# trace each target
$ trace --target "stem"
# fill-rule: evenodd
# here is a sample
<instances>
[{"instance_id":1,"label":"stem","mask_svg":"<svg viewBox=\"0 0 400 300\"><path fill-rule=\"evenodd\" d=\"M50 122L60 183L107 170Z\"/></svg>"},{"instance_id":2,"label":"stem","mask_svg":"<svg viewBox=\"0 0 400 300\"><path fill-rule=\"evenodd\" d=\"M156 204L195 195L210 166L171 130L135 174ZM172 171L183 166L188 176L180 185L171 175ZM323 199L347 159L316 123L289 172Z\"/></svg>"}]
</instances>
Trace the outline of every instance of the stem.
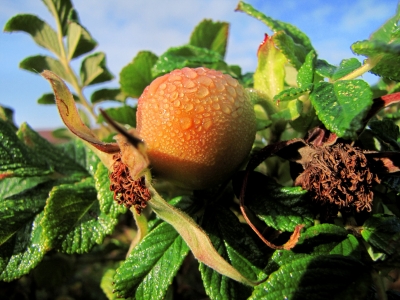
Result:
<instances>
[{"instance_id":1,"label":"stem","mask_svg":"<svg viewBox=\"0 0 400 300\"><path fill-rule=\"evenodd\" d=\"M137 228L137 232L134 238L131 243L128 251L126 257L128 257L133 249L135 248L147 233L148 232L147 219L143 214L139 215L136 211L134 207L131 207L131 211L134 217L136 224Z\"/></svg>"},{"instance_id":2,"label":"stem","mask_svg":"<svg viewBox=\"0 0 400 300\"><path fill-rule=\"evenodd\" d=\"M336 81L349 80L354 79L361 76L365 73L369 71L377 65L377 64L380 60L380 58L377 58L373 60L369 58L368 58L364 64L365 65L363 65L352 72L336 80Z\"/></svg>"},{"instance_id":3,"label":"stem","mask_svg":"<svg viewBox=\"0 0 400 300\"><path fill-rule=\"evenodd\" d=\"M387 300L387 295L385 290L383 281L381 276L377 271L373 270L371 273L372 279L376 289L376 295L378 300Z\"/></svg>"},{"instance_id":4,"label":"stem","mask_svg":"<svg viewBox=\"0 0 400 300\"><path fill-rule=\"evenodd\" d=\"M80 84L77 76L70 65L70 61L68 58L67 54L63 40L63 37L61 21L57 16L56 18L57 36L60 49L60 56L58 56L67 73L69 73L71 81L71 84L78 95L80 102L87 110L94 119L95 120L97 119L97 115L94 111L93 107L86 98L83 93L83 88ZM58 14L54 14L55 16Z\"/></svg>"}]
</instances>

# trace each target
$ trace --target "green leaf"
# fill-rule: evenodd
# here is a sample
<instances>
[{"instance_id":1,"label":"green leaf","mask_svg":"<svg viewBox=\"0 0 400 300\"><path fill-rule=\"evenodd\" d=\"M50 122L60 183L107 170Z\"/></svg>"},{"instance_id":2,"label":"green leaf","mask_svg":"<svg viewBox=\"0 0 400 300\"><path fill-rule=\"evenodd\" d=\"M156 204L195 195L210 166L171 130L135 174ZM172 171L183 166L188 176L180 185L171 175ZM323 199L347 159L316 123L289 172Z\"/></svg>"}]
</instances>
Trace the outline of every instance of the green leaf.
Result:
<instances>
[{"instance_id":1,"label":"green leaf","mask_svg":"<svg viewBox=\"0 0 400 300\"><path fill-rule=\"evenodd\" d=\"M395 39L400 37L400 33L398 29L398 23L400 20L400 6L398 5L396 13L393 17L389 19L377 30L371 35L370 39L373 40L379 40L388 43L394 40Z\"/></svg>"},{"instance_id":2,"label":"green leaf","mask_svg":"<svg viewBox=\"0 0 400 300\"><path fill-rule=\"evenodd\" d=\"M202 221L204 229L210 237L210 239L220 255L229 262L237 269L243 273L246 277L255 281L264 264L263 259L264 255L259 249L255 243L244 229L236 216L230 210L213 204L205 213ZM222 275L202 263L201 262L199 267L206 292L211 299L247 299L251 292L251 288Z\"/></svg>"},{"instance_id":3,"label":"green leaf","mask_svg":"<svg viewBox=\"0 0 400 300\"><path fill-rule=\"evenodd\" d=\"M299 97L309 93L312 89L314 85L310 84L302 88L291 87L284 90L275 96L273 100L276 102L284 101L288 101L292 100L300 98Z\"/></svg>"},{"instance_id":4,"label":"green leaf","mask_svg":"<svg viewBox=\"0 0 400 300\"><path fill-rule=\"evenodd\" d=\"M25 58L24 60L20 62L19 67L28 71L38 74L45 70L49 70L55 73L59 76L65 80L70 83L73 82L70 75L61 63L60 61L48 56L36 55L38 56L33 56Z\"/></svg>"},{"instance_id":5,"label":"green leaf","mask_svg":"<svg viewBox=\"0 0 400 300\"><path fill-rule=\"evenodd\" d=\"M309 255L305 256L299 256L282 265L279 269L270 275L266 281L256 286L252 295L249 299L306 299L364 299L368 291L370 283L370 276L366 267L360 262L351 257L336 255L319 256L315 257Z\"/></svg>"},{"instance_id":6,"label":"green leaf","mask_svg":"<svg viewBox=\"0 0 400 300\"><path fill-rule=\"evenodd\" d=\"M229 23L223 22L215 22L206 19L196 26L190 37L190 45L202 48L206 48L214 51L218 53L223 57L225 56L229 27Z\"/></svg>"},{"instance_id":7,"label":"green leaf","mask_svg":"<svg viewBox=\"0 0 400 300\"><path fill-rule=\"evenodd\" d=\"M293 100L289 102L288 101L287 107L283 109L276 113L271 116L273 120L283 120L292 121L300 117L300 115L303 109L303 102L298 100Z\"/></svg>"},{"instance_id":8,"label":"green leaf","mask_svg":"<svg viewBox=\"0 0 400 300\"><path fill-rule=\"evenodd\" d=\"M51 174L53 171L44 158L33 151L24 144L16 135L13 127L7 122L0 120L0 139L1 143L0 148L0 178L15 176L20 176L24 177L31 176L42 176Z\"/></svg>"},{"instance_id":9,"label":"green leaf","mask_svg":"<svg viewBox=\"0 0 400 300\"><path fill-rule=\"evenodd\" d=\"M327 61L323 60L317 59L316 63L315 70L317 74L323 77L329 78L333 78L332 77L334 73L337 69L337 67L330 64Z\"/></svg>"},{"instance_id":10,"label":"green leaf","mask_svg":"<svg viewBox=\"0 0 400 300\"><path fill-rule=\"evenodd\" d=\"M30 226L36 214L40 213L45 205L48 194L54 183L50 182L48 183L44 183L20 193L7 198L2 198L0 204L0 220L1 224L0 235L0 245L4 243L15 235L20 229L25 227L28 222Z\"/></svg>"},{"instance_id":11,"label":"green leaf","mask_svg":"<svg viewBox=\"0 0 400 300\"><path fill-rule=\"evenodd\" d=\"M297 44L304 48L307 53L314 50L309 37L292 24L281 21L275 20L254 9L251 5L244 2L240 1L236 9L237 10L244 12L253 17L261 21L269 27L273 32L283 31Z\"/></svg>"},{"instance_id":12,"label":"green leaf","mask_svg":"<svg viewBox=\"0 0 400 300\"><path fill-rule=\"evenodd\" d=\"M114 89L109 89L105 88L95 91L91 96L91 101L93 104L109 100L123 102L126 100L127 96L118 88Z\"/></svg>"},{"instance_id":13,"label":"green leaf","mask_svg":"<svg viewBox=\"0 0 400 300\"><path fill-rule=\"evenodd\" d=\"M181 69L184 67L205 67L222 70L220 69L226 70L228 67L220 54L212 50L201 48L191 45L187 45L183 46L170 48L158 58L158 59L152 70L153 77L157 77L164 74L168 73L175 69Z\"/></svg>"},{"instance_id":14,"label":"green leaf","mask_svg":"<svg viewBox=\"0 0 400 300\"><path fill-rule=\"evenodd\" d=\"M24 122L17 133L17 136L31 149L35 152L40 154L41 157L57 172L64 175L73 175L77 177L84 177L89 176L85 168L77 163L76 161L68 157L64 151L60 148L55 146L42 137Z\"/></svg>"},{"instance_id":15,"label":"green leaf","mask_svg":"<svg viewBox=\"0 0 400 300\"><path fill-rule=\"evenodd\" d=\"M275 44L285 56L290 63L297 69L301 69L299 68L304 64L307 53L304 47L300 46L293 41L292 37L288 35L283 31L277 31L273 36Z\"/></svg>"},{"instance_id":16,"label":"green leaf","mask_svg":"<svg viewBox=\"0 0 400 300\"><path fill-rule=\"evenodd\" d=\"M11 18L5 25L4 30L5 32L22 31L29 33L37 44L51 51L58 56L60 56L60 47L58 39L57 34L47 23L36 16L28 14L20 14Z\"/></svg>"},{"instance_id":17,"label":"green leaf","mask_svg":"<svg viewBox=\"0 0 400 300\"><path fill-rule=\"evenodd\" d=\"M381 215L373 215L372 217L368 218L366 222L363 224L361 232L363 239L373 246L382 251L390 255L399 254L398 250L400 246L400 220L397 216Z\"/></svg>"},{"instance_id":18,"label":"green leaf","mask_svg":"<svg viewBox=\"0 0 400 300\"><path fill-rule=\"evenodd\" d=\"M129 256L117 270L114 279L114 289L118 297L125 297L134 296L135 299L163 299L166 292L173 279L189 251L188 247L180 236L170 224L162 222L147 234L143 239L133 250Z\"/></svg>"},{"instance_id":19,"label":"green leaf","mask_svg":"<svg viewBox=\"0 0 400 300\"><path fill-rule=\"evenodd\" d=\"M392 151L395 150L399 151L399 146L398 142L397 142L400 136L399 127L395 124L393 120L387 119L381 120L371 120L368 124L369 129L375 137L384 142L387 149Z\"/></svg>"},{"instance_id":20,"label":"green leaf","mask_svg":"<svg viewBox=\"0 0 400 300\"><path fill-rule=\"evenodd\" d=\"M89 52L93 50L97 46L97 42L93 39L88 31L82 26L76 22L70 21L68 25L67 44L68 54L68 58L71 59L75 58L81 55Z\"/></svg>"},{"instance_id":21,"label":"green leaf","mask_svg":"<svg viewBox=\"0 0 400 300\"><path fill-rule=\"evenodd\" d=\"M331 78L333 80L337 80L349 74L358 68L361 67L361 64L358 59L354 58L349 58L351 59L346 59L342 60L338 68L336 69Z\"/></svg>"},{"instance_id":22,"label":"green leaf","mask_svg":"<svg viewBox=\"0 0 400 300\"><path fill-rule=\"evenodd\" d=\"M322 82L317 83L313 89L310 95L311 102L314 107L319 118L326 127L328 129L339 136L348 139L356 139L358 131L364 127L363 120L372 105L372 93L367 83L362 80L348 80L346 81L339 81L334 83Z\"/></svg>"},{"instance_id":23,"label":"green leaf","mask_svg":"<svg viewBox=\"0 0 400 300\"><path fill-rule=\"evenodd\" d=\"M257 172L252 172L248 180L245 198L245 205L249 208L261 219L269 226L278 230L289 231L293 231L297 225L303 224L310 227L313 223L313 215L311 211L310 202L307 192L299 187L285 187L278 185L275 181L264 175ZM234 186L242 186L235 184L234 180ZM234 193L238 194L238 190Z\"/></svg>"},{"instance_id":24,"label":"green leaf","mask_svg":"<svg viewBox=\"0 0 400 300\"><path fill-rule=\"evenodd\" d=\"M354 255L357 258L361 259L360 250L361 246L359 242L355 236L351 234L349 234L346 239L341 242L334 247L330 252L330 254L336 254L346 256Z\"/></svg>"},{"instance_id":25,"label":"green leaf","mask_svg":"<svg viewBox=\"0 0 400 300\"><path fill-rule=\"evenodd\" d=\"M59 20L61 25L63 37L67 34L67 30L69 18L68 18L73 8L72 4L70 0L43 0L44 3L48 8L50 12L56 20Z\"/></svg>"},{"instance_id":26,"label":"green leaf","mask_svg":"<svg viewBox=\"0 0 400 300\"><path fill-rule=\"evenodd\" d=\"M136 56L131 63L126 66L121 70L120 75L120 79L121 91L125 94L133 98L139 98L145 88L151 83L153 79L152 72L153 67L157 61L158 57L151 52L147 51L140 51Z\"/></svg>"},{"instance_id":27,"label":"green leaf","mask_svg":"<svg viewBox=\"0 0 400 300\"><path fill-rule=\"evenodd\" d=\"M15 235L0 247L0 280L5 281L11 281L29 273L43 258L45 253L47 250L44 245L43 240L42 228L40 224L43 214L40 214L31 219L15 233Z\"/></svg>"},{"instance_id":28,"label":"green leaf","mask_svg":"<svg viewBox=\"0 0 400 300\"><path fill-rule=\"evenodd\" d=\"M112 108L104 109L104 110L107 114L109 116L118 123L125 124L129 125L134 128L136 127L136 107L124 106L122 107ZM101 115L100 114L96 122L101 123L105 121L103 116Z\"/></svg>"},{"instance_id":29,"label":"green leaf","mask_svg":"<svg viewBox=\"0 0 400 300\"><path fill-rule=\"evenodd\" d=\"M351 47L354 53L366 56L376 63L370 72L374 74L388 78L395 81L400 81L400 73L399 69L400 65L400 39L392 43L387 43L377 40L366 41L362 41L354 43Z\"/></svg>"},{"instance_id":30,"label":"green leaf","mask_svg":"<svg viewBox=\"0 0 400 300\"><path fill-rule=\"evenodd\" d=\"M34 187L42 183L50 180L49 176L39 176L35 177L17 177L5 178L0 181L0 199L4 199L15 195L21 193Z\"/></svg>"},{"instance_id":31,"label":"green leaf","mask_svg":"<svg viewBox=\"0 0 400 300\"><path fill-rule=\"evenodd\" d=\"M10 124L13 128L17 129L17 126L15 125L14 118L14 113L13 109L6 107L0 105L0 120L2 120Z\"/></svg>"},{"instance_id":32,"label":"green leaf","mask_svg":"<svg viewBox=\"0 0 400 300\"><path fill-rule=\"evenodd\" d=\"M263 92L269 99L273 99L273 97L282 91L284 87L285 71L284 67L287 62L285 57L280 50L276 47L274 43L274 39L266 35L264 41L260 46L258 50L258 61L257 68L254 74L254 87L255 89Z\"/></svg>"},{"instance_id":33,"label":"green leaf","mask_svg":"<svg viewBox=\"0 0 400 300\"><path fill-rule=\"evenodd\" d=\"M71 184L62 184L53 188L47 201L44 217L41 223L43 228L46 239L45 243L47 248L57 248L61 251L67 254L88 252L95 244L101 244L105 236L112 232L117 222L115 215L115 209L109 209L110 214L102 213L101 207L106 208L113 204L112 193L103 194L100 199L103 203L99 203L93 178L86 178L80 182Z\"/></svg>"},{"instance_id":34,"label":"green leaf","mask_svg":"<svg viewBox=\"0 0 400 300\"><path fill-rule=\"evenodd\" d=\"M111 80L115 77L107 70L106 63L105 54L102 52L98 52L85 57L81 64L80 75L83 86L87 86Z\"/></svg>"},{"instance_id":35,"label":"green leaf","mask_svg":"<svg viewBox=\"0 0 400 300\"><path fill-rule=\"evenodd\" d=\"M297 81L299 88L303 88L307 87L311 84L312 84L314 80L315 64L316 55L315 51L310 51L307 55L304 63L300 68L298 72L297 79Z\"/></svg>"}]
</instances>

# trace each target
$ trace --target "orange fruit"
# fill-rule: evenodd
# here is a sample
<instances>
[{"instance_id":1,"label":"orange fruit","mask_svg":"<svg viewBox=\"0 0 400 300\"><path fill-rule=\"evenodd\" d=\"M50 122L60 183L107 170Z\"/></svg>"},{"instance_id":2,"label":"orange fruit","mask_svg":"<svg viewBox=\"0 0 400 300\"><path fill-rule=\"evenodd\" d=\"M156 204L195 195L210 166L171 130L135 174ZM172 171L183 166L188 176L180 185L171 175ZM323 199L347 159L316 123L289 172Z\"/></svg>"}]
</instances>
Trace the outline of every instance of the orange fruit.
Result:
<instances>
[{"instance_id":1,"label":"orange fruit","mask_svg":"<svg viewBox=\"0 0 400 300\"><path fill-rule=\"evenodd\" d=\"M147 151L153 171L158 176L169 180L181 186L193 189L202 189L211 187L227 179L239 166L248 154L254 141L256 130L256 123L254 109L244 89L237 80L221 72L205 68L183 68L157 78L145 89L138 101L137 114L137 132L147 146Z\"/></svg>"}]
</instances>

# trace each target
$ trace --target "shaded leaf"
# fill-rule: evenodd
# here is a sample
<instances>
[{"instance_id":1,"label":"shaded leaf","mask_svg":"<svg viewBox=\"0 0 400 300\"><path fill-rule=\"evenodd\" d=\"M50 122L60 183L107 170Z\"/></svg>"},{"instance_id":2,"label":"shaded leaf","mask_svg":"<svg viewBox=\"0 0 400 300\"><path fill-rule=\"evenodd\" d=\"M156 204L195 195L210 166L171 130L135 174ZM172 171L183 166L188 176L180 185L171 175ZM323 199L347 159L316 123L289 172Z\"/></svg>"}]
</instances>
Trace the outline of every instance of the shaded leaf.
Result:
<instances>
[{"instance_id":1,"label":"shaded leaf","mask_svg":"<svg viewBox=\"0 0 400 300\"><path fill-rule=\"evenodd\" d=\"M335 255L319 256L315 257L308 255L306 256L300 256L284 264L276 271L269 276L268 280L256 286L252 295L249 299L335 299L364 299L368 291L371 280L366 267L360 262L350 257Z\"/></svg>"},{"instance_id":2,"label":"shaded leaf","mask_svg":"<svg viewBox=\"0 0 400 300\"><path fill-rule=\"evenodd\" d=\"M64 37L67 33L68 22L69 20L68 18L73 8L72 4L70 0L43 0L44 3L48 8L50 12L56 20L59 20L61 24L62 32L62 33Z\"/></svg>"},{"instance_id":3,"label":"shaded leaf","mask_svg":"<svg viewBox=\"0 0 400 300\"><path fill-rule=\"evenodd\" d=\"M19 31L23 31L29 33L37 44L51 51L58 56L60 56L60 47L58 39L57 34L47 23L36 16L28 14L20 14L13 17L5 24L4 31L6 32Z\"/></svg>"},{"instance_id":4,"label":"shaded leaf","mask_svg":"<svg viewBox=\"0 0 400 300\"><path fill-rule=\"evenodd\" d=\"M313 215L311 211L310 202L307 192L299 187L285 187L278 185L275 181L260 173L256 172L252 172L248 180L244 203L249 208L261 219L269 226L278 230L289 231L294 231L297 225L304 224L310 227L313 223ZM234 181L235 193L239 196L241 185L241 180L238 176Z\"/></svg>"},{"instance_id":5,"label":"shaded leaf","mask_svg":"<svg viewBox=\"0 0 400 300\"><path fill-rule=\"evenodd\" d=\"M56 104L54 94L52 93L45 93L47 94L43 94L37 101L38 104L46 104L44 105L51 104ZM74 94L73 93L73 97L76 102L80 102L79 97Z\"/></svg>"},{"instance_id":6,"label":"shaded leaf","mask_svg":"<svg viewBox=\"0 0 400 300\"><path fill-rule=\"evenodd\" d=\"M229 23L223 22L214 22L211 20L204 19L200 24L198 24L195 28L191 35L189 44L195 46L202 48L206 48L214 51L218 53L223 57L225 56L229 27Z\"/></svg>"},{"instance_id":7,"label":"shaded leaf","mask_svg":"<svg viewBox=\"0 0 400 300\"><path fill-rule=\"evenodd\" d=\"M187 45L183 46L170 48L158 58L158 59L152 70L153 77L157 77L164 74L168 73L175 69L181 69L184 67L206 67L214 69L227 69L228 67L220 54L212 50L201 48L191 45Z\"/></svg>"},{"instance_id":8,"label":"shaded leaf","mask_svg":"<svg viewBox=\"0 0 400 300\"><path fill-rule=\"evenodd\" d=\"M133 98L139 98L143 91L153 80L152 69L157 61L158 57L151 52L147 51L140 51L136 56L131 63L126 66L121 70L120 75L120 79L121 91L125 94Z\"/></svg>"},{"instance_id":9,"label":"shaded leaf","mask_svg":"<svg viewBox=\"0 0 400 300\"><path fill-rule=\"evenodd\" d=\"M136 127L136 107L124 106L123 107L109 108L104 110L107 114L110 117L115 121L122 124L126 124L129 125L134 128ZM100 123L105 122L104 117L100 114L96 122Z\"/></svg>"},{"instance_id":10,"label":"shaded leaf","mask_svg":"<svg viewBox=\"0 0 400 300\"><path fill-rule=\"evenodd\" d=\"M248 234L244 229L236 216L230 211L220 206L215 205L211 207L205 212L202 222L206 231L219 254L247 277L255 281L263 266L263 259L264 255ZM251 288L222 275L201 263L199 267L206 292L211 299L247 299L251 292Z\"/></svg>"},{"instance_id":11,"label":"shaded leaf","mask_svg":"<svg viewBox=\"0 0 400 300\"><path fill-rule=\"evenodd\" d=\"M301 46L300 46L293 41L292 37L288 35L283 31L279 31L274 34L273 38L276 45L285 56L290 63L297 69L301 67L305 61L306 56L308 52Z\"/></svg>"},{"instance_id":12,"label":"shaded leaf","mask_svg":"<svg viewBox=\"0 0 400 300\"><path fill-rule=\"evenodd\" d=\"M71 59L75 58L81 55L89 52L93 50L97 46L97 42L93 39L88 31L82 26L76 22L70 21L68 24L67 47L68 51L68 58Z\"/></svg>"},{"instance_id":13,"label":"shaded leaf","mask_svg":"<svg viewBox=\"0 0 400 300\"><path fill-rule=\"evenodd\" d=\"M361 246L359 242L355 236L351 234L349 234L346 239L341 242L334 247L330 252L330 254L336 254L345 256L349 256L352 255L359 259L361 259L360 250Z\"/></svg>"},{"instance_id":14,"label":"shaded leaf","mask_svg":"<svg viewBox=\"0 0 400 300\"><path fill-rule=\"evenodd\" d=\"M348 80L346 81L339 81L334 83L320 82L315 85L310 95L311 102L315 109L318 117L329 130L341 137L348 139L356 139L358 131L364 127L363 119L367 114L372 104L372 93L367 83L362 80Z\"/></svg>"},{"instance_id":15,"label":"shaded leaf","mask_svg":"<svg viewBox=\"0 0 400 300\"><path fill-rule=\"evenodd\" d=\"M7 281L11 281L29 273L43 258L45 253L48 249L45 248L43 241L43 237L42 228L40 224L43 214L39 214L28 221L17 231L13 237L0 247L0 280Z\"/></svg>"},{"instance_id":16,"label":"shaded leaf","mask_svg":"<svg viewBox=\"0 0 400 300\"><path fill-rule=\"evenodd\" d=\"M0 119L4 121L9 123L13 128L17 129L17 126L15 125L14 118L14 113L13 109L6 107L0 105Z\"/></svg>"},{"instance_id":17,"label":"shaded leaf","mask_svg":"<svg viewBox=\"0 0 400 300\"><path fill-rule=\"evenodd\" d=\"M373 215L363 224L361 232L363 239L373 246L382 251L390 255L399 254L398 250L400 245L400 220L397 216L381 215Z\"/></svg>"},{"instance_id":18,"label":"shaded leaf","mask_svg":"<svg viewBox=\"0 0 400 300\"><path fill-rule=\"evenodd\" d=\"M375 40L368 41L362 41L354 43L351 47L352 51L357 54L366 56L370 58L373 62L377 61L376 65L372 68L371 73L391 79L391 80L400 81L400 73L399 69L400 65L400 39L392 43L387 43Z\"/></svg>"},{"instance_id":19,"label":"shaded leaf","mask_svg":"<svg viewBox=\"0 0 400 300\"><path fill-rule=\"evenodd\" d=\"M87 86L107 81L112 80L114 77L108 70L106 66L106 60L104 52L98 52L85 57L81 64L80 73L81 81L83 86Z\"/></svg>"},{"instance_id":20,"label":"shaded leaf","mask_svg":"<svg viewBox=\"0 0 400 300\"><path fill-rule=\"evenodd\" d=\"M72 80L70 74L66 70L60 61L48 56L36 55L38 56L33 56L25 58L24 60L20 62L19 67L28 71L38 74L45 70L49 70L55 73L62 78L71 84Z\"/></svg>"},{"instance_id":21,"label":"shaded leaf","mask_svg":"<svg viewBox=\"0 0 400 300\"><path fill-rule=\"evenodd\" d=\"M168 287L172 282L172 280L189 251L189 249L183 240L173 227L167 223L162 222L149 232L143 239L134 249L129 256L117 270L114 276L114 290L119 297L126 297L133 296L137 299L163 299Z\"/></svg>"},{"instance_id":22,"label":"shaded leaf","mask_svg":"<svg viewBox=\"0 0 400 300\"><path fill-rule=\"evenodd\" d=\"M91 102L94 103L99 103L99 102L111 100L116 101L123 102L126 100L127 96L118 88L114 89L110 89L104 88L105 89L96 90L91 96Z\"/></svg>"},{"instance_id":23,"label":"shaded leaf","mask_svg":"<svg viewBox=\"0 0 400 300\"><path fill-rule=\"evenodd\" d=\"M283 109L279 111L279 112L272 115L272 119L275 120L283 120L292 121L300 117L300 115L303 109L303 102L298 100L293 100L289 102L288 101L287 107Z\"/></svg>"},{"instance_id":24,"label":"shaded leaf","mask_svg":"<svg viewBox=\"0 0 400 300\"><path fill-rule=\"evenodd\" d=\"M337 68L337 67L330 64L327 61L323 60L317 59L316 63L315 70L317 74L323 77L330 78L332 78L333 75Z\"/></svg>"}]
</instances>

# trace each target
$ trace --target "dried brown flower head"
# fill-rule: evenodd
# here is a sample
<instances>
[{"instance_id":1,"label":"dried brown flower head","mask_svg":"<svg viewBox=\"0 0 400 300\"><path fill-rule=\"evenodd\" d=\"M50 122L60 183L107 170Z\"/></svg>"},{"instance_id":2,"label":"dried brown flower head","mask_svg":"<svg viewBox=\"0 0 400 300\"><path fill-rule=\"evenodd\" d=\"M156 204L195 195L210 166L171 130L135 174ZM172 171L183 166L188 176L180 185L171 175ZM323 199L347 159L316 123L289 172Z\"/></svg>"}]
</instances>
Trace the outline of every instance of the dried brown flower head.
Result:
<instances>
[{"instance_id":1,"label":"dried brown flower head","mask_svg":"<svg viewBox=\"0 0 400 300\"><path fill-rule=\"evenodd\" d=\"M380 183L378 176L371 171L370 165L364 153L358 148L348 144L338 143L331 146L322 146L316 147L310 146L315 151L312 151L311 159L304 165L304 170L296 179L295 184L309 191L314 199L324 204L328 203L334 204L339 208L349 207L354 206L358 212L365 210L371 211L372 206L373 194L372 187L374 182Z\"/></svg>"},{"instance_id":2,"label":"dried brown flower head","mask_svg":"<svg viewBox=\"0 0 400 300\"><path fill-rule=\"evenodd\" d=\"M126 207L129 208L133 206L139 215L147 205L147 201L151 200L151 194L147 187L146 188L144 177L140 177L135 180L131 177L128 166L123 163L121 159L121 153L118 153L113 156L114 162L112 167L112 171L110 175L110 189L114 194L114 199L118 204L122 204Z\"/></svg>"}]
</instances>

